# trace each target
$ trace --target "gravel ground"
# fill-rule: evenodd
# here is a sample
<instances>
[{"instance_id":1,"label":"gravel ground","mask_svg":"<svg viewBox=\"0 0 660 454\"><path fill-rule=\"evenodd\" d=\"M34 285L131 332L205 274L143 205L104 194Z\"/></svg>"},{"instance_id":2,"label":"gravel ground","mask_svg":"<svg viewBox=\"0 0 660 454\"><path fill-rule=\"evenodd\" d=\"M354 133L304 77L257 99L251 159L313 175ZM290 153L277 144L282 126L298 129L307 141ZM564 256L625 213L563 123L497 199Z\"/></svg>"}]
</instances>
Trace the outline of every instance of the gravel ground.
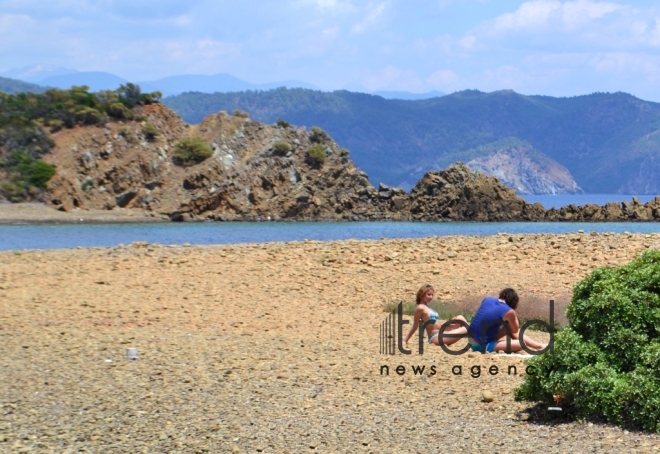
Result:
<instances>
[{"instance_id":1,"label":"gravel ground","mask_svg":"<svg viewBox=\"0 0 660 454\"><path fill-rule=\"evenodd\" d=\"M0 224L55 224L88 223L108 223L169 222L168 217L152 213L148 213L137 210L117 208L113 210L89 210L75 209L69 212L59 211L42 203L0 203Z\"/></svg>"},{"instance_id":2,"label":"gravel ground","mask_svg":"<svg viewBox=\"0 0 660 454\"><path fill-rule=\"evenodd\" d=\"M413 240L278 243L215 247L174 247L140 244L122 248L16 252L0 252L0 452L146 452L476 452L660 452L660 436L593 422L568 422L546 419L533 403L513 401L513 390L521 381L525 366L522 358L471 353L454 358L436 347L411 356L379 354L379 325L386 315L382 303L412 298L418 285L431 281L443 300L457 300L460 295L492 293L509 284L521 289L521 306L535 295L561 295L594 266L628 259L656 242L660 237L642 235L598 237L584 236L590 260L586 266L574 248L576 235L531 235L508 240L507 236L437 238ZM482 258L495 253L504 258L517 254L518 259L489 261ZM139 359L125 360L125 350L137 347ZM483 391L492 391L494 402L482 402ZM415 375L411 366L426 366L423 375ZM462 376L452 374L452 367L462 365ZM479 378L472 378L473 366L481 366ZM401 364L407 369L402 377L394 369ZM495 364L500 372L493 376L487 372ZM606 245L617 244L617 258ZM389 375L379 373L383 365L390 366ZM533 333L540 341L548 338L546 333ZM508 366L516 366L516 374L507 375Z\"/></svg>"}]
</instances>

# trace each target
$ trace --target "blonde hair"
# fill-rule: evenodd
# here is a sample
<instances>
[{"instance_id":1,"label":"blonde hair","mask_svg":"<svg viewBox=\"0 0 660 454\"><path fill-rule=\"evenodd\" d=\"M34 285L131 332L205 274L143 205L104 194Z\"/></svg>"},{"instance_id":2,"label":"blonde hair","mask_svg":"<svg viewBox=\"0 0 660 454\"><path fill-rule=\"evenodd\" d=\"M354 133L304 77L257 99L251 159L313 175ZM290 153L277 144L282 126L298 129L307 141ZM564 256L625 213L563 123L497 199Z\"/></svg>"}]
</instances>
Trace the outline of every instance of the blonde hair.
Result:
<instances>
[{"instance_id":1,"label":"blonde hair","mask_svg":"<svg viewBox=\"0 0 660 454\"><path fill-rule=\"evenodd\" d=\"M435 289L429 284L427 284L423 286L417 291L416 300L417 304L421 303L423 297L430 291L436 292L435 291Z\"/></svg>"}]
</instances>

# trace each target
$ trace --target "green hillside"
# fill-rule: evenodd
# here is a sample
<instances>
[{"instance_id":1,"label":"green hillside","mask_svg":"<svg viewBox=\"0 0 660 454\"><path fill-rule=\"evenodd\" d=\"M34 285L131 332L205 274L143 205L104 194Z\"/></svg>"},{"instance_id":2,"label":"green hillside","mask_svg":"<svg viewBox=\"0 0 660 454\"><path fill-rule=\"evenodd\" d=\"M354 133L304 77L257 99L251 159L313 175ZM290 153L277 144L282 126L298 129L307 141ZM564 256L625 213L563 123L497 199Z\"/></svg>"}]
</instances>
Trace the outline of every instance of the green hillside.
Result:
<instances>
[{"instance_id":1,"label":"green hillside","mask_svg":"<svg viewBox=\"0 0 660 454\"><path fill-rule=\"evenodd\" d=\"M22 92L27 92L40 93L46 90L46 88L39 85L34 84L21 81L9 78L0 77L0 92L2 92L10 94L14 94Z\"/></svg>"},{"instance_id":2,"label":"green hillside","mask_svg":"<svg viewBox=\"0 0 660 454\"><path fill-rule=\"evenodd\" d=\"M279 117L297 126L318 126L324 129L343 147L350 149L352 159L369 174L373 182L410 186L427 170L442 168L457 160L467 161L492 148L493 143L508 139L524 141L569 169L578 183L588 193L660 193L660 104L641 100L625 93L602 93L566 98L521 95L511 91L485 93L474 90L459 92L439 98L413 101L386 100L381 97L344 91L324 92L302 89L280 89L275 90L209 94L189 93L164 99L164 103L176 111L188 122L197 123L206 115L223 110L230 112L236 109L247 111L256 120L273 124Z\"/></svg>"}]
</instances>

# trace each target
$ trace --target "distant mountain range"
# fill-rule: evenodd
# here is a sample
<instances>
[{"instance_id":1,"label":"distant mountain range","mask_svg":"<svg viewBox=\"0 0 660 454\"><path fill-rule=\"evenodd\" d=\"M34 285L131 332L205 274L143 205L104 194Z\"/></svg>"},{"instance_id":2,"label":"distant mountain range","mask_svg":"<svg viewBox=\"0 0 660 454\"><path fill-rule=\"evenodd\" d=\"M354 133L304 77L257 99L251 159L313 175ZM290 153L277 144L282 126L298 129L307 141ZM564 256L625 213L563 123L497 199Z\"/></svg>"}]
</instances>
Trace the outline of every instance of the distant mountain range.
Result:
<instances>
[{"instance_id":1,"label":"distant mountain range","mask_svg":"<svg viewBox=\"0 0 660 454\"><path fill-rule=\"evenodd\" d=\"M10 78L0 77L0 92L12 94L23 92L30 92L39 93L45 90L45 87L38 85Z\"/></svg>"},{"instance_id":2,"label":"distant mountain range","mask_svg":"<svg viewBox=\"0 0 660 454\"><path fill-rule=\"evenodd\" d=\"M301 89L277 89L272 91L205 94L189 93L163 99L164 103L176 111L189 123L198 123L206 115L223 110L231 113L236 109L248 112L256 120L273 124L279 117L297 126L318 126L324 129L343 147L350 149L352 160L369 174L371 181L410 187L428 170L441 169L456 161L468 162L522 143L567 169L578 186L588 193L660 194L660 104L641 100L625 93L602 93L566 98L521 95L510 90L487 93L471 90L426 100L388 100L378 96L344 91L324 92ZM551 160L538 159L539 167Z\"/></svg>"},{"instance_id":3,"label":"distant mountain range","mask_svg":"<svg viewBox=\"0 0 660 454\"><path fill-rule=\"evenodd\" d=\"M252 90L268 90L281 87L320 90L318 86L297 80L288 80L258 84L247 82L229 74L223 73L212 75L179 75L153 80L134 82L110 73L97 71L80 71L63 67L38 65L14 69L0 73L0 77L14 79L18 81L36 84L42 87L51 87L63 89L67 89L74 85L88 85L91 91L113 90L128 82L138 83L144 92L161 91L165 97L188 92L215 93L234 92ZM380 91L373 93L387 99L426 99L445 95L437 91L425 93L413 93L402 91ZM40 89L35 86L31 90Z\"/></svg>"}]
</instances>

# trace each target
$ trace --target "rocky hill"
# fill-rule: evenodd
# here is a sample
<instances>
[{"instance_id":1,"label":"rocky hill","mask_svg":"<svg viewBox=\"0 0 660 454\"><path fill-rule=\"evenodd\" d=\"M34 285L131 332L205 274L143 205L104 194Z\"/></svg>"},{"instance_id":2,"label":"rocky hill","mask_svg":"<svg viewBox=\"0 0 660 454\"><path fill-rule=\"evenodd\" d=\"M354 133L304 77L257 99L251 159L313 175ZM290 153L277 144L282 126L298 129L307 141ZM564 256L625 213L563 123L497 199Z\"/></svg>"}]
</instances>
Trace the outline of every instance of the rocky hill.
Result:
<instances>
[{"instance_id":1,"label":"rocky hill","mask_svg":"<svg viewBox=\"0 0 660 454\"><path fill-rule=\"evenodd\" d=\"M223 112L207 117L199 125L189 126L175 113L157 102L149 101L122 113L123 119L97 117L104 111L96 110L95 124L63 126L56 123L48 135L40 128L44 147L39 149L39 161L27 161L29 167L41 162L55 173L44 186L43 200L63 212L75 209L134 209L143 214L169 218L176 221L201 220L342 220L505 221L660 220L660 197L644 205L635 200L621 204L574 206L545 211L540 204L528 204L496 178L474 171L459 162L442 171L427 172L410 193L381 183L377 189L370 184L368 176L351 161L348 150L343 149L322 129L293 128L284 122L268 125L252 120L242 111L231 115ZM3 130L4 137L9 137L14 129L8 123ZM19 159L6 172L23 168ZM11 152L8 162L24 155ZM186 146L196 143L195 154Z\"/></svg>"},{"instance_id":2,"label":"rocky hill","mask_svg":"<svg viewBox=\"0 0 660 454\"><path fill-rule=\"evenodd\" d=\"M55 148L43 158L57 167L58 171L48 184L48 202L59 209L68 210L75 208L134 208L167 215L174 220L207 219L211 220L352 219L402 218L402 207L370 185L366 174L353 164L346 150L341 149L325 132L265 125L241 115L232 116L223 112L208 117L199 125L189 126L174 113L160 104L152 104L141 108L144 122L113 123L63 130L54 134ZM210 144L213 152L210 158L189 167L178 165L173 158L173 149L182 138L195 136ZM155 126L157 134L149 140L143 128L147 123ZM320 152L319 156L309 152L314 148Z\"/></svg>"},{"instance_id":3,"label":"rocky hill","mask_svg":"<svg viewBox=\"0 0 660 454\"><path fill-rule=\"evenodd\" d=\"M348 147L356 164L370 175L374 184L380 182L410 188L428 171L443 168L454 162L465 162L487 156L478 150L511 138L526 143L568 170L579 186L589 193L620 193L645 194L660 193L658 162L660 154L660 104L639 99L624 93L601 93L565 98L542 96L526 96L507 90L490 93L468 90L429 100L390 100L366 94L337 91L330 93L299 89L278 90L212 94L188 93L164 99L165 103L176 111L188 122L197 123L206 115L222 110L231 111L239 109L249 112L254 119L270 124L280 117L295 125L318 126L329 132L343 146Z\"/></svg>"}]
</instances>

